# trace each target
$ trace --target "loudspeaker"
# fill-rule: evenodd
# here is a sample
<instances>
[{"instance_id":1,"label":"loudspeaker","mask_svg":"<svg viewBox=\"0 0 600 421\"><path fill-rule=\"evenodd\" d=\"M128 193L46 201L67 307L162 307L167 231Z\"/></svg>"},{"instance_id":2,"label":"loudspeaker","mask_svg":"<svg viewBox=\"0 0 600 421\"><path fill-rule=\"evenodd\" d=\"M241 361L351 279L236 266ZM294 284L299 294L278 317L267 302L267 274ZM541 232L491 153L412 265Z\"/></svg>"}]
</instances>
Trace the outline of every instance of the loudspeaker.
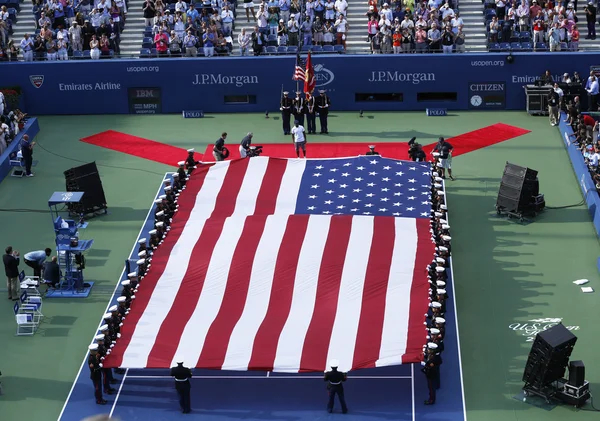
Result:
<instances>
[{"instance_id":1,"label":"loudspeaker","mask_svg":"<svg viewBox=\"0 0 600 421\"><path fill-rule=\"evenodd\" d=\"M569 364L569 377L568 384L575 387L580 387L584 385L585 379L585 366L583 361L571 361Z\"/></svg>"},{"instance_id":2,"label":"loudspeaker","mask_svg":"<svg viewBox=\"0 0 600 421\"><path fill-rule=\"evenodd\" d=\"M87 214L92 213L98 210L106 209L107 205L102 183L95 162L72 168L64 172L66 183L66 187L67 191L77 191L85 193L80 203L69 206L69 212L80 214Z\"/></svg>"},{"instance_id":3,"label":"loudspeaker","mask_svg":"<svg viewBox=\"0 0 600 421\"><path fill-rule=\"evenodd\" d=\"M518 212L525 213L530 210L534 201L533 198L539 195L539 182L537 178L538 171L512 164L507 162L504 171L498 195L496 207L507 212Z\"/></svg>"},{"instance_id":4,"label":"loudspeaker","mask_svg":"<svg viewBox=\"0 0 600 421\"><path fill-rule=\"evenodd\" d=\"M569 359L577 339L575 335L567 329L561 323L551 328L537 334L528 358L523 375L523 381L530 385L540 388L560 379L564 376Z\"/></svg>"}]
</instances>

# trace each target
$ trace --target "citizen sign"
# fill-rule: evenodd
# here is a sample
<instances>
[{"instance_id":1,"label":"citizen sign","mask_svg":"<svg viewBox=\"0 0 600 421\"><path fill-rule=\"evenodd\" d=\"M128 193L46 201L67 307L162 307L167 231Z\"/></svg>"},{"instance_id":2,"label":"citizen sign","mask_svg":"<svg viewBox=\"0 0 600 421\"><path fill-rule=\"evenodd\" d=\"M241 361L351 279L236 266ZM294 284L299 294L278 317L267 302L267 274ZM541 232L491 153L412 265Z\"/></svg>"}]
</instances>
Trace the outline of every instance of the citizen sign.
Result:
<instances>
[{"instance_id":1,"label":"citizen sign","mask_svg":"<svg viewBox=\"0 0 600 421\"><path fill-rule=\"evenodd\" d=\"M471 84L470 87L470 91L473 92L496 92L502 91L506 90L504 84L498 83L481 83L479 84Z\"/></svg>"},{"instance_id":2,"label":"citizen sign","mask_svg":"<svg viewBox=\"0 0 600 421\"><path fill-rule=\"evenodd\" d=\"M234 85L237 87L242 87L249 84L258 84L259 82L258 76L232 75L225 75L218 73L220 74L195 74L192 83L194 85Z\"/></svg>"}]
</instances>

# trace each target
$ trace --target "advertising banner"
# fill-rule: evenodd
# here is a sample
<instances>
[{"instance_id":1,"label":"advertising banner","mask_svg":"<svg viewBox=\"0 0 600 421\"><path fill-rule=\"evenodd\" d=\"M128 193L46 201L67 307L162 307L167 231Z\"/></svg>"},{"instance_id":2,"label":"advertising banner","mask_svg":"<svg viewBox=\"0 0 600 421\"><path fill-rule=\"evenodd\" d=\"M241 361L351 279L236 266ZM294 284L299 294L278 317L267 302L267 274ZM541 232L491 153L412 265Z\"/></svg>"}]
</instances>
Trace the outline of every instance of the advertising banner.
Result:
<instances>
[{"instance_id":1,"label":"advertising banner","mask_svg":"<svg viewBox=\"0 0 600 421\"><path fill-rule=\"evenodd\" d=\"M497 109L506 109L506 86L505 82L469 82L469 108L472 109L482 110Z\"/></svg>"},{"instance_id":2,"label":"advertising banner","mask_svg":"<svg viewBox=\"0 0 600 421\"><path fill-rule=\"evenodd\" d=\"M158 114L162 113L162 109L161 88L129 88L128 91L129 109L129 113L134 114Z\"/></svg>"}]
</instances>

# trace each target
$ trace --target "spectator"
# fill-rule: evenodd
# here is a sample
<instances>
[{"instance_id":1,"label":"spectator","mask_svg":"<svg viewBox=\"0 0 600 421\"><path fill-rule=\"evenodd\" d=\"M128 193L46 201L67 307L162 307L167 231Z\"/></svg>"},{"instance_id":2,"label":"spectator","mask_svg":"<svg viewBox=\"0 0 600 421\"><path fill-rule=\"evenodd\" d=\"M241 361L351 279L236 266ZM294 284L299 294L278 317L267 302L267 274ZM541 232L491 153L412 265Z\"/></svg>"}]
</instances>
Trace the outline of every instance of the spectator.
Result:
<instances>
[{"instance_id":1,"label":"spectator","mask_svg":"<svg viewBox=\"0 0 600 421\"><path fill-rule=\"evenodd\" d=\"M587 5L584 9L586 15L586 19L588 32L586 39L592 39L592 40L596 38L595 23L596 25L596 15L597 11L593 1L590 0Z\"/></svg>"},{"instance_id":2,"label":"spectator","mask_svg":"<svg viewBox=\"0 0 600 421\"><path fill-rule=\"evenodd\" d=\"M371 37L370 43L371 53L374 54L380 54L381 52L381 47L383 39L383 36L379 30L377 29L375 34Z\"/></svg>"},{"instance_id":3,"label":"spectator","mask_svg":"<svg viewBox=\"0 0 600 421\"><path fill-rule=\"evenodd\" d=\"M441 43L441 34L437 27L437 24L434 22L431 27L431 28L428 32L427 37L429 44L430 52L436 53L440 51Z\"/></svg>"},{"instance_id":4,"label":"spectator","mask_svg":"<svg viewBox=\"0 0 600 421\"><path fill-rule=\"evenodd\" d=\"M489 25L489 42L494 43L498 42L498 33L499 27L498 18L495 16L493 16L492 20Z\"/></svg>"},{"instance_id":5,"label":"spectator","mask_svg":"<svg viewBox=\"0 0 600 421\"><path fill-rule=\"evenodd\" d=\"M412 33L413 32L408 29L403 29L402 46L402 52L405 53L411 53L412 51L412 46L414 43L414 36L413 38Z\"/></svg>"},{"instance_id":6,"label":"spectator","mask_svg":"<svg viewBox=\"0 0 600 421\"><path fill-rule=\"evenodd\" d=\"M312 25L311 20L309 16L305 16L305 20L302 24L301 28L303 36L303 45L312 45Z\"/></svg>"},{"instance_id":7,"label":"spectator","mask_svg":"<svg viewBox=\"0 0 600 421\"><path fill-rule=\"evenodd\" d=\"M560 38L560 34L559 23L557 22L549 29L548 34L548 35L550 50L552 52L560 52L561 47L560 46L561 39Z\"/></svg>"},{"instance_id":8,"label":"spectator","mask_svg":"<svg viewBox=\"0 0 600 421\"><path fill-rule=\"evenodd\" d=\"M335 20L335 3L331 0L327 0L327 2L325 5L325 18L327 22L333 23Z\"/></svg>"},{"instance_id":9,"label":"spectator","mask_svg":"<svg viewBox=\"0 0 600 421\"><path fill-rule=\"evenodd\" d=\"M392 47L392 33L390 27L387 25L383 25L380 30L381 36L382 36L381 49L382 54L390 54L393 52Z\"/></svg>"},{"instance_id":10,"label":"spectator","mask_svg":"<svg viewBox=\"0 0 600 421\"><path fill-rule=\"evenodd\" d=\"M215 50L215 46L216 38L215 33L212 28L209 28L207 32L203 34L203 45L204 45L203 49L205 57L210 57L214 56Z\"/></svg>"},{"instance_id":11,"label":"spectator","mask_svg":"<svg viewBox=\"0 0 600 421\"><path fill-rule=\"evenodd\" d=\"M56 42L51 38L46 42L47 60L50 61L56 61L57 59L57 49Z\"/></svg>"},{"instance_id":12,"label":"spectator","mask_svg":"<svg viewBox=\"0 0 600 421\"><path fill-rule=\"evenodd\" d=\"M287 25L288 27L288 44L294 46L298 45L298 39L299 27L295 14L291 14Z\"/></svg>"},{"instance_id":13,"label":"spectator","mask_svg":"<svg viewBox=\"0 0 600 421\"><path fill-rule=\"evenodd\" d=\"M34 272L34 276L41 277L44 264L47 258L51 253L52 251L49 247L44 250L33 251L24 255L24 261L26 265L32 268Z\"/></svg>"},{"instance_id":14,"label":"spectator","mask_svg":"<svg viewBox=\"0 0 600 421\"><path fill-rule=\"evenodd\" d=\"M570 33L570 44L569 46L571 51L578 51L579 42L580 36L580 34L576 25L574 25Z\"/></svg>"},{"instance_id":15,"label":"spectator","mask_svg":"<svg viewBox=\"0 0 600 421\"><path fill-rule=\"evenodd\" d=\"M152 26L156 14L156 10L152 1L153 0L145 0L142 7L143 12L143 16L145 20L145 26ZM193 5L190 5L190 10L187 15L190 16L190 11L195 11L193 8ZM197 11L195 16L191 16L194 20L197 16Z\"/></svg>"},{"instance_id":16,"label":"spectator","mask_svg":"<svg viewBox=\"0 0 600 421\"><path fill-rule=\"evenodd\" d=\"M588 93L590 101L589 106L589 111L597 111L598 106L598 102L599 86L597 78L595 76L591 76L591 82L589 88L586 89Z\"/></svg>"},{"instance_id":17,"label":"spectator","mask_svg":"<svg viewBox=\"0 0 600 421\"><path fill-rule=\"evenodd\" d=\"M232 11L230 10L228 5L225 5L222 12L221 13L221 17L223 28L223 32L227 34L231 34L233 29L234 21L234 15Z\"/></svg>"},{"instance_id":18,"label":"spectator","mask_svg":"<svg viewBox=\"0 0 600 421\"><path fill-rule=\"evenodd\" d=\"M455 37L455 49L457 53L464 53L465 51L465 44L464 46L465 40L465 35L463 32L463 27L462 25L458 27L458 32Z\"/></svg>"},{"instance_id":19,"label":"spectator","mask_svg":"<svg viewBox=\"0 0 600 421\"><path fill-rule=\"evenodd\" d=\"M177 0L177 2L175 4L175 11L178 12L185 13L187 9L187 4L182 0Z\"/></svg>"},{"instance_id":20,"label":"spectator","mask_svg":"<svg viewBox=\"0 0 600 421\"><path fill-rule=\"evenodd\" d=\"M268 31L268 19L269 17L268 12L265 8L264 4L261 4L257 13L256 14L256 21L258 25L259 29L262 33L267 33Z\"/></svg>"},{"instance_id":21,"label":"spectator","mask_svg":"<svg viewBox=\"0 0 600 421\"><path fill-rule=\"evenodd\" d=\"M346 48L346 35L348 28L348 24L344 14L340 14L333 26L336 28L336 39L338 45L342 45L345 50ZM336 0L336 4L339 0ZM346 0L340 0L345 1Z\"/></svg>"},{"instance_id":22,"label":"spectator","mask_svg":"<svg viewBox=\"0 0 600 421\"><path fill-rule=\"evenodd\" d=\"M315 18L312 28L313 34L313 43L316 45L323 45L324 27L321 17L317 15ZM321 0L316 0L319 1L323 1Z\"/></svg>"},{"instance_id":23,"label":"spectator","mask_svg":"<svg viewBox=\"0 0 600 421\"><path fill-rule=\"evenodd\" d=\"M454 33L452 31L450 24L447 24L443 31L441 35L441 41L443 52L444 53L449 54L447 53L452 53L455 37Z\"/></svg>"},{"instance_id":24,"label":"spectator","mask_svg":"<svg viewBox=\"0 0 600 421\"><path fill-rule=\"evenodd\" d=\"M93 34L89 45L90 49L90 57L95 60L98 60L100 57L99 41L97 39L95 34Z\"/></svg>"},{"instance_id":25,"label":"spectator","mask_svg":"<svg viewBox=\"0 0 600 421\"><path fill-rule=\"evenodd\" d=\"M198 42L197 38L194 36L192 31L188 30L183 42L184 44L186 57L197 57L197 48L196 46ZM244 29L241 30L244 31Z\"/></svg>"},{"instance_id":26,"label":"spectator","mask_svg":"<svg viewBox=\"0 0 600 421\"><path fill-rule=\"evenodd\" d=\"M155 35L154 39L155 47L159 56L160 57L164 57L168 55L168 51L169 39L165 29L164 29Z\"/></svg>"},{"instance_id":27,"label":"spectator","mask_svg":"<svg viewBox=\"0 0 600 421\"><path fill-rule=\"evenodd\" d=\"M25 33L23 39L20 44L20 48L23 52L23 56L25 61L33 61L33 42L30 37L28 33Z\"/></svg>"},{"instance_id":28,"label":"spectator","mask_svg":"<svg viewBox=\"0 0 600 421\"><path fill-rule=\"evenodd\" d=\"M504 0L495 0L495 7L496 15L499 20L504 20L506 8L506 4Z\"/></svg>"},{"instance_id":29,"label":"spectator","mask_svg":"<svg viewBox=\"0 0 600 421\"><path fill-rule=\"evenodd\" d=\"M62 61L67 60L68 60L68 50L67 52L68 45L66 40L65 39L61 39L57 41L57 59Z\"/></svg>"},{"instance_id":30,"label":"spectator","mask_svg":"<svg viewBox=\"0 0 600 421\"><path fill-rule=\"evenodd\" d=\"M20 257L19 252L15 250L9 245L5 250L5 254L3 257L3 261L5 269L5 274L7 278L8 299L15 301L19 299L20 292L19 289L19 271L18 266L20 261Z\"/></svg>"},{"instance_id":31,"label":"spectator","mask_svg":"<svg viewBox=\"0 0 600 421\"><path fill-rule=\"evenodd\" d=\"M244 0L244 6L243 6L246 12L247 22L250 22L251 15L255 22L257 21L257 17L255 16L254 5L253 0Z\"/></svg>"},{"instance_id":32,"label":"spectator","mask_svg":"<svg viewBox=\"0 0 600 421\"><path fill-rule=\"evenodd\" d=\"M258 26L255 26L255 30L254 31L251 35L252 46L254 55L257 56L261 54L264 46L266 45L266 40L264 34L260 31Z\"/></svg>"},{"instance_id":33,"label":"spectator","mask_svg":"<svg viewBox=\"0 0 600 421\"><path fill-rule=\"evenodd\" d=\"M402 33L400 28L399 26L394 30L392 38L393 53L396 54L400 54L402 51Z\"/></svg>"},{"instance_id":34,"label":"spectator","mask_svg":"<svg viewBox=\"0 0 600 421\"><path fill-rule=\"evenodd\" d=\"M424 29L424 26L420 25L419 25L417 30L415 34L415 38L416 52L419 53L426 53L427 51L427 40L428 42L427 33Z\"/></svg>"},{"instance_id":35,"label":"spectator","mask_svg":"<svg viewBox=\"0 0 600 421\"><path fill-rule=\"evenodd\" d=\"M346 16L346 12L348 8L348 4L346 0L336 0L334 4L336 13L336 17L338 18L343 15L344 16ZM387 5L387 3L384 4Z\"/></svg>"},{"instance_id":36,"label":"spectator","mask_svg":"<svg viewBox=\"0 0 600 421\"><path fill-rule=\"evenodd\" d=\"M246 28L243 28L238 36L238 44L240 48L240 55L243 56L249 55L248 54L251 38L246 32Z\"/></svg>"},{"instance_id":37,"label":"spectator","mask_svg":"<svg viewBox=\"0 0 600 421\"><path fill-rule=\"evenodd\" d=\"M318 18L322 23L324 19L325 5L325 4L324 0L315 0L314 5L314 10L315 18ZM282 1L284 0L279 0Z\"/></svg>"},{"instance_id":38,"label":"spectator","mask_svg":"<svg viewBox=\"0 0 600 421\"><path fill-rule=\"evenodd\" d=\"M518 21L519 27L519 31L527 31L529 28L529 24L530 10L525 0L521 0L521 3L517 9L517 13L516 13Z\"/></svg>"},{"instance_id":39,"label":"spectator","mask_svg":"<svg viewBox=\"0 0 600 421\"><path fill-rule=\"evenodd\" d=\"M277 30L277 40L278 46L286 46L287 44L288 39L287 32L287 26L284 21L283 19L280 19Z\"/></svg>"},{"instance_id":40,"label":"spectator","mask_svg":"<svg viewBox=\"0 0 600 421\"><path fill-rule=\"evenodd\" d=\"M324 31L323 40L324 45L333 45L334 41L334 37L335 29L333 26L331 21L327 20L325 23L324 27Z\"/></svg>"}]
</instances>

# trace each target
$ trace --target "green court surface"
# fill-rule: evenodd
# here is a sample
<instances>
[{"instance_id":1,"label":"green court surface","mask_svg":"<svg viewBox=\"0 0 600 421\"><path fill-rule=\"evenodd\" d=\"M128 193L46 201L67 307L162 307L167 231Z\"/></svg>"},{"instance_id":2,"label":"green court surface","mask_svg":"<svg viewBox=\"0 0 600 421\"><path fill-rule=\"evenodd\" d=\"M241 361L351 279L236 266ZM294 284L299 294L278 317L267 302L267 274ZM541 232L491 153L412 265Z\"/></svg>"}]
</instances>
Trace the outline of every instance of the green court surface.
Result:
<instances>
[{"instance_id":1,"label":"green court surface","mask_svg":"<svg viewBox=\"0 0 600 421\"><path fill-rule=\"evenodd\" d=\"M357 113L333 114L329 120L330 136L309 136L309 142L370 142L406 141L415 135L422 144L434 143L439 135L449 137L500 122L530 130L529 134L453 159L456 181L447 183L450 222L453 239L454 274L467 412L469 421L522 420L533 421L598 420L598 414L559 406L549 411L514 399L522 387L521 377L533 335L546 323L542 320L560 318L579 337L572 358L584 360L592 391L600 394L600 369L596 356L600 342L596 320L600 299L600 278L596 266L600 248L585 206L545 211L532 223L523 225L495 216L494 205L505 161L537 169L547 205L555 207L579 203L582 198L559 132L543 117L531 117L522 112L498 112L480 113L460 112L444 118L430 118L421 113L368 113L361 119ZM96 240L87 260L86 278L97 281L88 299L48 299L44 303L45 320L35 337L15 337L12 304L3 296L0 302L0 368L5 394L0 397L0 420L56 421L90 342L164 173L175 168L79 142L80 138L110 129L203 152L223 131L229 132L229 140L236 143L249 131L255 132L254 144L290 141L282 136L280 119L256 114L231 115L210 115L203 119L182 119L179 115L154 116L108 116L40 117L40 132L34 158L40 161L34 178L6 178L0 185L2 216L2 249L9 244L23 253L53 245L54 236L46 202L52 193L64 189L63 171L86 162L97 161L109 206L109 214L92 220L80 237ZM587 277L597 293L585 294L571 281ZM40 212L15 212L10 209L32 209Z\"/></svg>"}]
</instances>

